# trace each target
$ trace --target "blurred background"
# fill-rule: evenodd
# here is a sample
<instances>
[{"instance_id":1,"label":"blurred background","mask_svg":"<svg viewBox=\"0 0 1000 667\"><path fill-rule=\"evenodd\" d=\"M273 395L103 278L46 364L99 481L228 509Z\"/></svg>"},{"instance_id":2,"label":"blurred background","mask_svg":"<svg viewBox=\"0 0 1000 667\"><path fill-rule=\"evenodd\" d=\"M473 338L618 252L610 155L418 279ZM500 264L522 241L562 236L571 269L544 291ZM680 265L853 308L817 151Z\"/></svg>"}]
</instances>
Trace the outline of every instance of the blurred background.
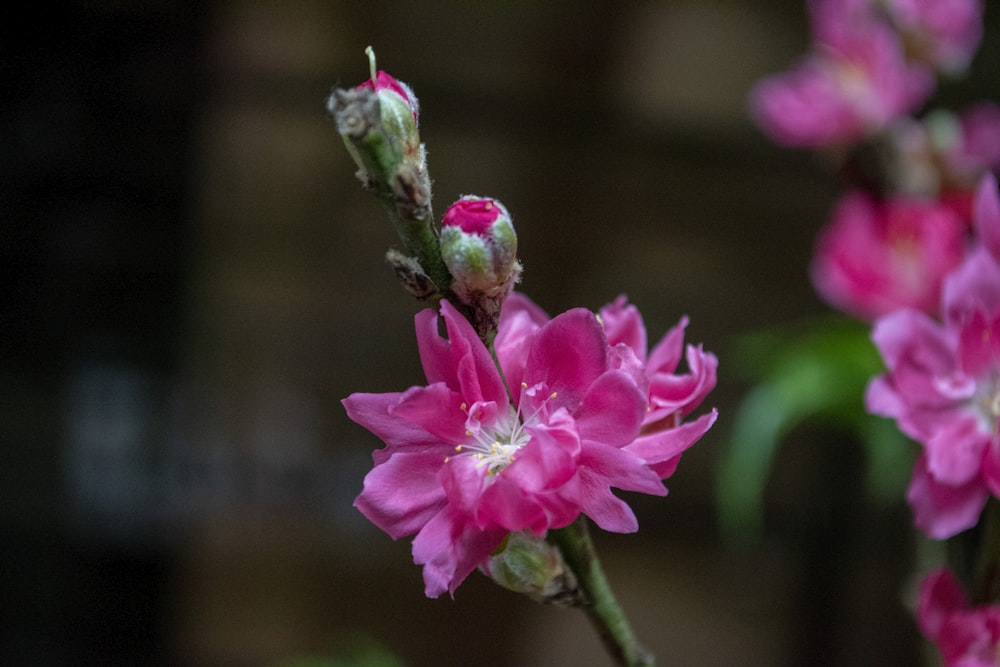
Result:
<instances>
[{"instance_id":1,"label":"blurred background","mask_svg":"<svg viewBox=\"0 0 1000 667\"><path fill-rule=\"evenodd\" d=\"M581 612L536 606L474 573L452 599L427 600L406 539L395 543L351 508L379 441L347 419L338 401L353 391L397 391L422 381L411 322L417 306L400 288L382 258L395 239L380 206L363 191L323 105L332 85L353 86L369 76L364 47L374 45L380 66L411 85L419 97L438 216L459 194L495 195L515 217L525 271L521 288L552 314L577 305L596 309L623 292L643 311L653 340L687 313L689 337L720 357L719 385L707 402L722 414L715 428L685 456L665 500L626 495L642 526L638 535L595 535L606 570L639 635L665 665L916 665L924 648L909 612L917 554L906 506L873 502L862 482L865 453L849 435L827 426L799 428L778 455L766 495L763 533L749 545L726 542L718 529L714 485L732 414L746 386L736 372L739 336L765 326L797 322L826 312L806 279L812 240L838 193L838 184L813 156L774 147L749 123L744 102L754 80L783 69L808 46L805 10L800 1L674 0L659 2L256 2L79 2L6 11L2 31L0 306L0 663L12 665L354 665L609 666ZM999 93L1000 16L990 4L986 40L967 80L946 85L938 99L959 104Z\"/></svg>"}]
</instances>

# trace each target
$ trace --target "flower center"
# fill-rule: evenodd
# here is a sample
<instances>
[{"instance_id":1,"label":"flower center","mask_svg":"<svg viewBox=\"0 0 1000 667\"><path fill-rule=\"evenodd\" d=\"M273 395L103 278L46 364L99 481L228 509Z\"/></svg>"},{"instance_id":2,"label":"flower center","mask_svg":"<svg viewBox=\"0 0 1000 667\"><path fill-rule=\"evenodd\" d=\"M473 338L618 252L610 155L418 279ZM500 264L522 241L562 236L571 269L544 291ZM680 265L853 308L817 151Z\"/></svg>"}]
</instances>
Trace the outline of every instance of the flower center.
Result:
<instances>
[{"instance_id":1,"label":"flower center","mask_svg":"<svg viewBox=\"0 0 1000 667\"><path fill-rule=\"evenodd\" d=\"M512 406L508 407L507 414L491 418L496 410L495 403L475 403L471 407L464 403L460 407L468 416L466 420L466 434L468 441L455 447L457 455L472 456L476 461L476 469L486 469L487 475L493 476L498 474L515 460L517 452L530 441L532 435L525 429L538 422L538 415L545 403L557 395L553 393L528 415L523 415L521 409L524 404L524 396L534 396L539 386L529 388L527 384L521 383L522 398L517 409Z\"/></svg>"}]
</instances>

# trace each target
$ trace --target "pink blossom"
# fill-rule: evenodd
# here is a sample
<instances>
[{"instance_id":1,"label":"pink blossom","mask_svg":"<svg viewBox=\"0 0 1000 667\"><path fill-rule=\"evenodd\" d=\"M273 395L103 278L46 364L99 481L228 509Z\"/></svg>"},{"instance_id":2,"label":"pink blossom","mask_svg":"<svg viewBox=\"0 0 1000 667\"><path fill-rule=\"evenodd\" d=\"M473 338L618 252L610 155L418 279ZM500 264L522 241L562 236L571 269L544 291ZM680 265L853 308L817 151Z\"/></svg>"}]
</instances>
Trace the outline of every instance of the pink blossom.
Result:
<instances>
[{"instance_id":1,"label":"pink blossom","mask_svg":"<svg viewBox=\"0 0 1000 667\"><path fill-rule=\"evenodd\" d=\"M394 539L413 534L413 560L424 567L425 592L429 597L451 592L514 530L538 534L568 525L582 513L606 530L629 533L638 527L632 510L609 487L657 495L667 494L658 473L627 448L639 435L645 414L646 394L631 371L622 367L595 315L584 309L573 309L550 320L533 319L541 311L512 296L504 307L494 349L502 374L469 323L445 300L439 309L448 337L440 335L438 314L428 309L416 315L417 340L427 384L400 393L352 395L343 401L349 416L384 441L386 447L373 453L374 464L355 503L362 513Z\"/></svg>"},{"instance_id":2,"label":"pink blossom","mask_svg":"<svg viewBox=\"0 0 1000 667\"><path fill-rule=\"evenodd\" d=\"M895 28L900 32L913 57L921 58L943 72L956 73L966 68L979 46L983 30L983 3L979 0L885 0L883 3Z\"/></svg>"},{"instance_id":3,"label":"pink blossom","mask_svg":"<svg viewBox=\"0 0 1000 667\"><path fill-rule=\"evenodd\" d=\"M984 101L973 105L958 114L958 131L954 142L944 152L943 158L953 179L963 184L967 182L974 186L986 172L1000 167L1000 105Z\"/></svg>"},{"instance_id":4,"label":"pink blossom","mask_svg":"<svg viewBox=\"0 0 1000 667\"><path fill-rule=\"evenodd\" d=\"M811 269L812 281L819 294L831 305L864 320L871 320L898 308L908 307L931 313L939 308L942 280L962 262L967 226L952 208L936 201L898 196L880 202L861 192L849 192L837 205L828 224L818 237Z\"/></svg>"},{"instance_id":5,"label":"pink blossom","mask_svg":"<svg viewBox=\"0 0 1000 667\"><path fill-rule=\"evenodd\" d=\"M922 104L933 90L934 77L926 66L908 61L894 32L884 24L876 21L842 20L836 22L826 17L835 15L821 4L814 18L817 42L812 52L790 70L761 80L751 92L751 111L758 125L777 142L788 146L815 147L859 141Z\"/></svg>"},{"instance_id":6,"label":"pink blossom","mask_svg":"<svg viewBox=\"0 0 1000 667\"><path fill-rule=\"evenodd\" d=\"M915 515L915 524L932 538L945 539L974 525L989 495L1000 497L1000 438L997 431L1000 414L1000 266L984 248L977 249L945 282L943 290L943 324L911 309L901 309L877 320L872 337L887 367L887 372L871 381L865 398L868 411L895 419L901 430L923 446L907 496Z\"/></svg>"},{"instance_id":7,"label":"pink blossom","mask_svg":"<svg viewBox=\"0 0 1000 667\"><path fill-rule=\"evenodd\" d=\"M868 24L881 23L896 33L904 46L908 58L924 62L943 72L957 73L966 68L980 43L983 29L983 5L981 0L811 0L809 7L813 33L818 42L837 41L837 35L863 27Z\"/></svg>"},{"instance_id":8,"label":"pink blossom","mask_svg":"<svg viewBox=\"0 0 1000 667\"><path fill-rule=\"evenodd\" d=\"M917 610L918 623L924 635L936 645L946 667L995 667L1000 659L1000 605L971 606L958 581L946 568L930 572L921 584Z\"/></svg>"}]
</instances>

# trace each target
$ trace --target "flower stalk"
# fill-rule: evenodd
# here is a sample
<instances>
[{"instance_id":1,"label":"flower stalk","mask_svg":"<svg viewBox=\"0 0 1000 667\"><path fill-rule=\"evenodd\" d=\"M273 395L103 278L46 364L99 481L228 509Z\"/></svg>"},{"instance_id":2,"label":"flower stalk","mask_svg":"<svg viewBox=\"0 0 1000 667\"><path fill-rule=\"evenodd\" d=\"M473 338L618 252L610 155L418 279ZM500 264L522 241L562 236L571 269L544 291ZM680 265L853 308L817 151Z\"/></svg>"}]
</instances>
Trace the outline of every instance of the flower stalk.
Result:
<instances>
[{"instance_id":1,"label":"flower stalk","mask_svg":"<svg viewBox=\"0 0 1000 667\"><path fill-rule=\"evenodd\" d=\"M406 251L406 255L388 254L387 259L406 289L421 300L448 295L451 283L451 276L441 256L439 236L432 209L431 182L426 163L426 153L417 128L418 102L410 89L385 73L375 71L374 54L369 47L367 51L371 63L372 79L352 89L335 88L327 100L327 111L333 119L348 151L358 166L357 176L362 183L383 205Z\"/></svg>"},{"instance_id":2,"label":"flower stalk","mask_svg":"<svg viewBox=\"0 0 1000 667\"><path fill-rule=\"evenodd\" d=\"M639 645L628 620L617 600L603 571L589 532L586 518L582 516L564 528L550 532L550 538L559 548L567 565L574 572L582 596L579 604L598 633L605 647L621 667L655 667L655 658Z\"/></svg>"}]
</instances>

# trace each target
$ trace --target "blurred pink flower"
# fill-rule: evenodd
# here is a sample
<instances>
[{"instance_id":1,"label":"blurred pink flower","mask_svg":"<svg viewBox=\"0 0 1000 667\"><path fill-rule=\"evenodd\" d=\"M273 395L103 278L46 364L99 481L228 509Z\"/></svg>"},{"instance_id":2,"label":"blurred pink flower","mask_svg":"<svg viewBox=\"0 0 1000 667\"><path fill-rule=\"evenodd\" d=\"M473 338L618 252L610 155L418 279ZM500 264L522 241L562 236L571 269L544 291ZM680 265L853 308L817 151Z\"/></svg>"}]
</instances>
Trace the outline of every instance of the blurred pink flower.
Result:
<instances>
[{"instance_id":1,"label":"blurred pink flower","mask_svg":"<svg viewBox=\"0 0 1000 667\"><path fill-rule=\"evenodd\" d=\"M1000 496L1000 437L997 432L1000 415L1000 264L981 246L946 280L943 290L943 323L938 323L922 313L908 309L899 310L877 320L872 337L887 367L887 372L870 382L865 401L869 412L895 419L900 429L923 446L907 496L914 511L916 525L932 538L945 539L974 525L989 495Z\"/></svg>"},{"instance_id":2,"label":"blurred pink flower","mask_svg":"<svg viewBox=\"0 0 1000 667\"><path fill-rule=\"evenodd\" d=\"M983 101L966 108L958 114L958 135L944 153L944 160L953 180L971 183L973 188L985 172L1000 168L1000 105L993 102Z\"/></svg>"},{"instance_id":3,"label":"blurred pink flower","mask_svg":"<svg viewBox=\"0 0 1000 667\"><path fill-rule=\"evenodd\" d=\"M883 128L891 121L914 110L924 102L933 90L934 78L931 70L922 64L909 62L895 33L886 24L875 21L852 20L821 3L815 8L813 17L816 42L812 52L790 70L762 79L751 91L750 102L752 115L763 131L780 144L798 147L817 147L856 142Z\"/></svg>"},{"instance_id":4,"label":"blurred pink flower","mask_svg":"<svg viewBox=\"0 0 1000 667\"><path fill-rule=\"evenodd\" d=\"M958 73L967 67L980 44L983 30L983 3L979 0L885 0L881 3L885 8L892 23L901 36L911 57L922 59L943 72Z\"/></svg>"},{"instance_id":5,"label":"blurred pink flower","mask_svg":"<svg viewBox=\"0 0 1000 667\"><path fill-rule=\"evenodd\" d=\"M917 610L918 623L924 635L936 645L940 653L945 667L995 667L1000 656L1000 605L970 606L968 599L955 577L946 568L930 572L921 584Z\"/></svg>"},{"instance_id":6,"label":"blurred pink flower","mask_svg":"<svg viewBox=\"0 0 1000 667\"><path fill-rule=\"evenodd\" d=\"M837 41L840 34L874 23L882 24L897 34L909 59L924 62L940 71L955 74L966 68L980 44L983 30L983 4L981 0L810 0L809 5L813 37L820 42Z\"/></svg>"},{"instance_id":7,"label":"blurred pink flower","mask_svg":"<svg viewBox=\"0 0 1000 667\"><path fill-rule=\"evenodd\" d=\"M343 401L349 416L384 441L387 447L373 453L374 467L354 505L393 539L416 533L412 548L415 562L424 566L425 593L432 597L451 592L499 546L508 532L526 530L537 535L568 525L583 512L607 531L634 532L638 524L630 508L611 492L610 487L656 495L666 495L660 476L643 459L627 450L642 429L647 394L634 369L624 369L593 312L576 308L549 320L528 300L512 296L504 307L494 349L502 374L469 323L446 300L440 305L447 336L439 334L439 315L428 308L415 316L420 357L428 383L397 394L353 394Z\"/></svg>"},{"instance_id":8,"label":"blurred pink flower","mask_svg":"<svg viewBox=\"0 0 1000 667\"><path fill-rule=\"evenodd\" d=\"M879 201L861 192L850 192L839 201L828 224L819 234L811 268L812 281L819 294L831 305L863 320L871 320L898 308L908 307L931 313L939 309L942 280L961 263L968 226L950 206L931 200L898 196Z\"/></svg>"}]
</instances>

